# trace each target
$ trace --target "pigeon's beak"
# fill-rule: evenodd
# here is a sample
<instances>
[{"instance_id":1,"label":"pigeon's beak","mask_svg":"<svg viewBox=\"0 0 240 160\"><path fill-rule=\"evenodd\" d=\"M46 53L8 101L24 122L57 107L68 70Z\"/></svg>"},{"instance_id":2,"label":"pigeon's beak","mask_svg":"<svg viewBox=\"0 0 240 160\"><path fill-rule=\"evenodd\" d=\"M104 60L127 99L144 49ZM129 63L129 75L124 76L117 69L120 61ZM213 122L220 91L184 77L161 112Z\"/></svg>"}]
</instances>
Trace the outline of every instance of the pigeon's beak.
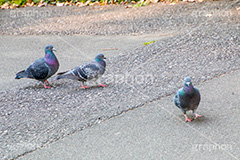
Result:
<instances>
[{"instance_id":1,"label":"pigeon's beak","mask_svg":"<svg viewBox=\"0 0 240 160\"><path fill-rule=\"evenodd\" d=\"M186 82L186 85L189 86L190 84L190 82Z\"/></svg>"},{"instance_id":2,"label":"pigeon's beak","mask_svg":"<svg viewBox=\"0 0 240 160\"><path fill-rule=\"evenodd\" d=\"M103 57L103 59L106 59L106 57Z\"/></svg>"},{"instance_id":3,"label":"pigeon's beak","mask_svg":"<svg viewBox=\"0 0 240 160\"><path fill-rule=\"evenodd\" d=\"M54 48L52 48L52 51L56 51L56 49Z\"/></svg>"}]
</instances>

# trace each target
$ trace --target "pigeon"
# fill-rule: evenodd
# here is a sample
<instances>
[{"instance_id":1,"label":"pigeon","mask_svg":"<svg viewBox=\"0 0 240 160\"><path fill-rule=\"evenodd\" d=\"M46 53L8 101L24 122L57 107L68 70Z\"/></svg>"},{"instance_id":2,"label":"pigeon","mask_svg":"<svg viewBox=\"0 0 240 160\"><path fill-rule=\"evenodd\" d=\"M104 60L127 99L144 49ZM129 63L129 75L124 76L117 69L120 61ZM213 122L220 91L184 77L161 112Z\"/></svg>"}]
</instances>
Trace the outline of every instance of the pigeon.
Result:
<instances>
[{"instance_id":1,"label":"pigeon","mask_svg":"<svg viewBox=\"0 0 240 160\"><path fill-rule=\"evenodd\" d=\"M186 76L185 81L183 88L179 89L176 93L173 99L176 106L183 112L185 117L185 121L188 122L192 121L192 119L189 119L186 114L187 111L192 110L195 117L193 118L196 119L199 117L201 117L201 115L198 115L196 112L197 109L201 99L201 96L199 90L192 85L191 78Z\"/></svg>"},{"instance_id":2,"label":"pigeon","mask_svg":"<svg viewBox=\"0 0 240 160\"><path fill-rule=\"evenodd\" d=\"M59 63L53 51L56 51L53 47L52 45L49 45L45 47L45 57L41 58L40 58L33 63L25 70L21 71L17 73L15 79L28 78L35 79L40 81L43 82L44 86L44 88L50 88L49 83L47 80L47 79L56 73L59 67ZM45 84L47 83L48 85Z\"/></svg>"},{"instance_id":3,"label":"pigeon","mask_svg":"<svg viewBox=\"0 0 240 160\"><path fill-rule=\"evenodd\" d=\"M82 84L81 88L85 88L84 89L88 88L88 87L84 85L84 82L91 80L96 81L99 77L103 75L105 71L106 64L107 63L103 60L106 59L103 54L98 54L93 61L84 64L80 66L76 67L69 71L63 72L56 74L59 75L56 79L58 80L64 78L81 81L82 83ZM106 87L106 85L100 84L97 86Z\"/></svg>"}]
</instances>

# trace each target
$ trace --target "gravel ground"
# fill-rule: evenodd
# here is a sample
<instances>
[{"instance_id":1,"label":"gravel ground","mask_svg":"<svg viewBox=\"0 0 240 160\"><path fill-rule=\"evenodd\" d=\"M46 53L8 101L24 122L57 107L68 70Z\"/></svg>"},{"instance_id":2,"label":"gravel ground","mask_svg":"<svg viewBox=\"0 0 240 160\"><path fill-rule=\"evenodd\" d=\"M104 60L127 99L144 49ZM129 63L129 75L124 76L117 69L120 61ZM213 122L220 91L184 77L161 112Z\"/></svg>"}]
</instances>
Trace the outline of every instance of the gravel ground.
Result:
<instances>
[{"instance_id":1,"label":"gravel ground","mask_svg":"<svg viewBox=\"0 0 240 160\"><path fill-rule=\"evenodd\" d=\"M142 33L162 32L165 30L186 30L207 25L211 26L214 23L223 23L227 24L232 22L236 23L240 21L239 12L240 3L236 1L226 0L218 2L192 3L181 3L178 5L171 6L161 3L138 8L132 8L126 9L124 5L86 7L80 8L75 6L55 7L52 6L40 8L36 7L31 8L21 8L14 10L5 10L1 11L1 21L0 34L15 35L36 35L43 34L50 35L48 34L70 35L74 34L99 35L116 35Z\"/></svg>"},{"instance_id":2,"label":"gravel ground","mask_svg":"<svg viewBox=\"0 0 240 160\"><path fill-rule=\"evenodd\" d=\"M37 8L37 11L47 11L48 9L56 14L45 17L30 19L24 17L8 19L11 11L6 10L0 11L2 15L0 33L5 34L23 35L30 34L79 34L102 35L139 34L161 32L178 29L181 34L173 37L164 39L156 43L138 48L109 59L106 73L101 79L102 83L108 84L107 88L92 88L84 90L79 88L80 84L74 81L54 81L52 89L44 89L42 85L34 85L24 88L15 88L0 92L1 101L0 114L1 121L0 136L0 155L1 159L15 158L73 133L134 108L141 106L149 102L171 94L181 87L185 76L190 75L193 79L193 83L197 84L230 71L240 69L239 53L240 49L240 19L237 1L216 1L197 4L183 3L173 6L168 6L161 3L135 9L126 9L122 6L89 7L85 8L69 7L63 8L59 7ZM26 11L32 8L22 8L17 10Z\"/></svg>"}]
</instances>

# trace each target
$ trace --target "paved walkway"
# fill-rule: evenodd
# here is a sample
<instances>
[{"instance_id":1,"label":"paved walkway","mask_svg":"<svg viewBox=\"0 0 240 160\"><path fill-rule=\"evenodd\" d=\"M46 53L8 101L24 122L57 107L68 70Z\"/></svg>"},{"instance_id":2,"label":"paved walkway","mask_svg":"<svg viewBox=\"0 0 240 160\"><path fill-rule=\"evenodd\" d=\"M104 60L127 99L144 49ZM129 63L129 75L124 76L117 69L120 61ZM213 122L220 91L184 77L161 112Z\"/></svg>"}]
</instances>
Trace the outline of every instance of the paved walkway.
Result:
<instances>
[{"instance_id":1,"label":"paved walkway","mask_svg":"<svg viewBox=\"0 0 240 160\"><path fill-rule=\"evenodd\" d=\"M45 16L22 16L12 10L1 10L0 23L0 53L1 57L0 66L0 159L14 159L19 157L25 159L172 159L239 159L239 123L239 76L240 64L239 57L240 43L239 20L239 5L237 1L220 0L200 3L186 3L182 2L174 6L160 3L143 7L127 9L123 6L97 6L80 8L75 6L34 8L29 7L13 10L22 13L51 13ZM100 79L109 86L105 88L93 88L86 90L81 89L76 81L61 80L55 81L55 75L48 79L53 88L46 90L41 83L30 79L14 80L15 73L27 67L35 60L44 55L44 47L51 43L57 50L56 54L60 62L59 73L93 59L98 52L108 56L106 74ZM205 117L190 123L185 124L183 114L171 101L172 96L166 97L182 85L185 76L190 76L201 92L202 100L198 112ZM156 40L154 44L148 45L143 47L143 43ZM226 75L210 80L215 77L222 74ZM87 34L85 36L75 34ZM143 106L133 110L138 106ZM121 81L122 76L125 80Z\"/></svg>"},{"instance_id":2,"label":"paved walkway","mask_svg":"<svg viewBox=\"0 0 240 160\"><path fill-rule=\"evenodd\" d=\"M240 71L235 71L203 83L197 86L202 94L202 100L198 109L198 113L205 116L189 123L184 123L184 117L180 110L176 108L171 101L172 95L145 105L145 106L135 109L116 117L79 132L77 132L31 153L25 155L19 159L40 159L44 160L61 159L100 159L110 160L117 159L132 160L136 159L169 160L175 159L184 160L196 159L201 160L212 159L235 160L240 159L239 153L240 153L239 135L240 125L239 111L240 86L239 79L240 75Z\"/></svg>"},{"instance_id":3,"label":"paved walkway","mask_svg":"<svg viewBox=\"0 0 240 160\"><path fill-rule=\"evenodd\" d=\"M28 82L29 83L34 81L29 79L19 80L15 80L14 77L17 72L27 68L33 61L39 58L44 56L44 49L46 45L51 44L57 49L56 55L60 62L60 66L59 71L70 69L83 63L91 61L98 53L102 53L108 58L136 48L137 47L143 46L143 43L155 40L157 41L167 37L170 37L178 33L172 32L167 32L160 34L150 34L130 36L86 36L82 35L68 36L25 36L0 36L1 63L0 64L2 68L0 72L2 76L0 80L0 90L10 89L14 87L25 86L29 86Z\"/></svg>"}]
</instances>

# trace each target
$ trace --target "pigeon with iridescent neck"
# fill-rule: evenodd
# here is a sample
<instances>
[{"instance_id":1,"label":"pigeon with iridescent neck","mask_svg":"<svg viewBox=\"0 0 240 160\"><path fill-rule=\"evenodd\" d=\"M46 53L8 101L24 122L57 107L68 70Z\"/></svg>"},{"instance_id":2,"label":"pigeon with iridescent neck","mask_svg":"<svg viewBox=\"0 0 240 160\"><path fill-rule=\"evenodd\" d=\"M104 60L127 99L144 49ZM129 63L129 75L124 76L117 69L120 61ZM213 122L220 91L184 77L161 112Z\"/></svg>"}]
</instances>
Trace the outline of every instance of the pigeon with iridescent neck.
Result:
<instances>
[{"instance_id":1,"label":"pigeon with iridescent neck","mask_svg":"<svg viewBox=\"0 0 240 160\"><path fill-rule=\"evenodd\" d=\"M183 88L179 89L176 93L174 99L173 99L176 106L184 113L186 123L193 120L188 118L186 113L187 111L192 110L195 117L194 119L195 119L202 116L196 113L196 111L200 102L201 97L200 94L199 90L192 85L191 78L187 77L186 76L185 81Z\"/></svg>"},{"instance_id":2,"label":"pigeon with iridescent neck","mask_svg":"<svg viewBox=\"0 0 240 160\"><path fill-rule=\"evenodd\" d=\"M64 78L81 81L82 83L82 88L88 88L88 87L84 85L84 82L92 80L95 81L101 76L105 73L106 62L103 60L106 59L103 54L98 54L93 61L84 64L80 66L76 67L69 71L59 73L56 75L60 75L56 78L58 80ZM106 87L106 85L100 84L97 86Z\"/></svg>"},{"instance_id":3,"label":"pigeon with iridescent neck","mask_svg":"<svg viewBox=\"0 0 240 160\"><path fill-rule=\"evenodd\" d=\"M44 86L44 88L50 88L49 83L47 80L47 79L56 73L59 67L59 63L53 51L56 51L53 47L52 45L49 45L45 47L45 57L41 58L37 60L33 63L25 70L21 71L17 73L15 79L28 78L35 79L40 81L43 82ZM47 83L48 85L45 84Z\"/></svg>"}]
</instances>

